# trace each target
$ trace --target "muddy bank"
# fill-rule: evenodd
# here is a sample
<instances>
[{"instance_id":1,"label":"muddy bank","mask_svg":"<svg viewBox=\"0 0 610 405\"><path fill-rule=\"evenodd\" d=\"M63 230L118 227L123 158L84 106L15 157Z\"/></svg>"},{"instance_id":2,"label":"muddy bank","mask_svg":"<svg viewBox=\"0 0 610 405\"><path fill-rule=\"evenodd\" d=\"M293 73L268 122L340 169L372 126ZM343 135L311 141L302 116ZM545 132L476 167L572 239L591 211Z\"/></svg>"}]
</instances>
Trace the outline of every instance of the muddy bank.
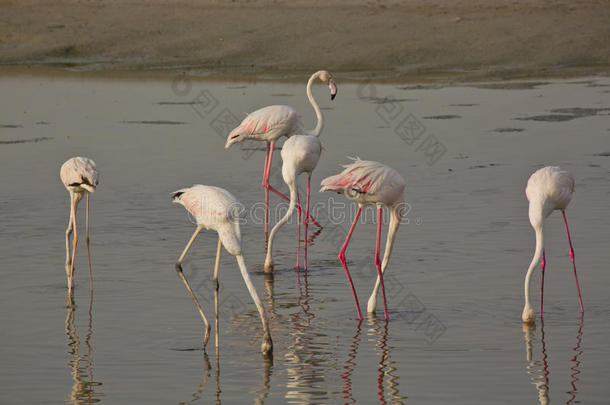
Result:
<instances>
[{"instance_id":1,"label":"muddy bank","mask_svg":"<svg viewBox=\"0 0 610 405\"><path fill-rule=\"evenodd\" d=\"M116 0L90 1L0 1L0 64L37 64L71 66L89 70L173 69L220 74L263 74L308 72L323 67L336 72L350 73L354 79L374 74L390 77L508 78L522 76L605 74L610 70L610 3L606 1L582 1L496 0L481 2L472 0L392 1L327 1L307 0L292 2L248 1L120 1Z\"/></svg>"}]
</instances>

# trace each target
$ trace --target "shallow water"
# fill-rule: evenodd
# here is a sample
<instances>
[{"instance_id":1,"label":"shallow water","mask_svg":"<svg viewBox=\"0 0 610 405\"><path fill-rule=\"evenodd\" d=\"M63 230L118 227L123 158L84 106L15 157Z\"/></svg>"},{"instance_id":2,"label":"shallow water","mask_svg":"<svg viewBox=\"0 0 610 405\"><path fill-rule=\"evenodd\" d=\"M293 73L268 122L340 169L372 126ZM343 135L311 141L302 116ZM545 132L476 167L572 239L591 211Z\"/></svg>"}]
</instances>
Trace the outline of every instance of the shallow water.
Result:
<instances>
[{"instance_id":1,"label":"shallow water","mask_svg":"<svg viewBox=\"0 0 610 405\"><path fill-rule=\"evenodd\" d=\"M310 247L308 273L294 270L296 224L287 225L279 234L274 278L263 276L264 246L260 212L263 144L248 144L224 150L226 127L260 106L282 103L297 107L309 128L315 119L300 83L249 82L221 83L173 77L145 80L133 75L100 79L78 75L29 75L26 71L0 76L1 242L1 403L210 403L514 403L606 403L608 396L610 309L607 237L610 166L610 80L605 78L445 87L363 84L341 84L337 99L332 104L323 85L313 89L327 119L323 137L325 150L312 179L312 204L317 204L316 217L325 225ZM321 178L337 172L348 155L381 161L400 171L407 181L408 223L401 226L386 277L390 323L373 317L358 323L353 300L337 255L355 207L340 196L317 193ZM233 192L250 210L242 231L246 259L254 282L270 314L275 357L266 362L259 353L261 326L233 259L224 251L220 274L220 330L218 355L211 338L206 355L202 349L201 320L172 266L194 229L183 208L170 203L169 192L196 183L219 185ZM541 165L560 165L574 174L577 191L567 211L586 311L581 321L561 215L553 214L545 225L547 264L544 325L524 330L521 323L523 278L535 246L523 190L529 174ZM86 248L80 238L77 259L75 308L66 308L64 233L68 220L68 195L57 177L61 163L75 154L94 158L101 172L101 184L92 198L91 236L95 294L89 295ZM366 224L358 225L346 254L363 307L374 282L375 226L368 211ZM212 270L216 243L214 232L201 232L183 267L207 314L213 318ZM270 181L283 189L277 151ZM532 281L534 309L538 312L539 271ZM274 219L286 207L273 195ZM81 203L78 222L81 237L84 207Z\"/></svg>"}]
</instances>

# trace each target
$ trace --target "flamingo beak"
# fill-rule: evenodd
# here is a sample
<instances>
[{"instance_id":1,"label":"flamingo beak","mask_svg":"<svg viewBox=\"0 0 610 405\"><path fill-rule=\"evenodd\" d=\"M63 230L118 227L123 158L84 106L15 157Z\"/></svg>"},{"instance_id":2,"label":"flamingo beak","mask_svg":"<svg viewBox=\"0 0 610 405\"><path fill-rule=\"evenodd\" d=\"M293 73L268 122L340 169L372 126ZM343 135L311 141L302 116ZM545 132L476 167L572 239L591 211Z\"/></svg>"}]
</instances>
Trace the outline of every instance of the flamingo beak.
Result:
<instances>
[{"instance_id":1,"label":"flamingo beak","mask_svg":"<svg viewBox=\"0 0 610 405\"><path fill-rule=\"evenodd\" d=\"M336 96L338 90L335 81L331 78L329 81L328 85L331 93L331 100L334 100Z\"/></svg>"}]
</instances>

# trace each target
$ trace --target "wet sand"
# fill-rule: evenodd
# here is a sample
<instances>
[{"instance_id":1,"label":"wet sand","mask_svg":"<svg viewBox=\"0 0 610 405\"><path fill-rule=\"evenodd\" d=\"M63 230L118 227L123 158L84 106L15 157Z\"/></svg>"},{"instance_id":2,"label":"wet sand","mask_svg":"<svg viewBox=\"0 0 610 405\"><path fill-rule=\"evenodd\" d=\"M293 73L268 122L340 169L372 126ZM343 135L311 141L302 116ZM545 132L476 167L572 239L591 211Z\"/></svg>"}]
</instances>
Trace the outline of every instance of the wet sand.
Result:
<instances>
[{"instance_id":1,"label":"wet sand","mask_svg":"<svg viewBox=\"0 0 610 405\"><path fill-rule=\"evenodd\" d=\"M587 74L607 74L610 70L610 4L606 1L580 1L496 0L481 2L470 0L367 1L305 0L291 2L186 0L173 2L161 1L95 1L64 0L54 2L34 1L0 1L0 64L67 66L87 70L142 70L175 69L217 75L298 74L324 68L358 79L370 76L425 80L509 78L527 76L581 76Z\"/></svg>"}]
</instances>

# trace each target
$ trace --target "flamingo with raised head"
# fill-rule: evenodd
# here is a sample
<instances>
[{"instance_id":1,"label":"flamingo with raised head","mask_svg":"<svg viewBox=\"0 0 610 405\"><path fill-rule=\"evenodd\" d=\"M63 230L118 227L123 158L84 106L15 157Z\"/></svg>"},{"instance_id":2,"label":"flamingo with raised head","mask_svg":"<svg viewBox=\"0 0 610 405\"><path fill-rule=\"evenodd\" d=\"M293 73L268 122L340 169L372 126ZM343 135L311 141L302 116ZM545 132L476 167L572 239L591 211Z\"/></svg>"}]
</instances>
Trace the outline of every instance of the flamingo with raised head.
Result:
<instances>
[{"instance_id":1,"label":"flamingo with raised head","mask_svg":"<svg viewBox=\"0 0 610 405\"><path fill-rule=\"evenodd\" d=\"M307 259L308 239L307 239L310 196L310 187L311 173L315 168L319 160L322 149L322 146L318 136L310 135L294 135L285 141L281 153L283 163L282 168L282 175L285 182L288 186L290 190L290 205L285 215L274 227L269 236L268 245L264 267L265 272L271 272L274 266L272 256L272 246L274 238L279 229L287 222L292 215L298 200L298 196L297 177L302 173L308 173L306 201L306 211L304 217L304 230L305 234L304 257L304 269L307 270ZM296 268L299 268L300 224L300 216L299 214L297 241L297 255Z\"/></svg>"},{"instance_id":2,"label":"flamingo with raised head","mask_svg":"<svg viewBox=\"0 0 610 405\"><path fill-rule=\"evenodd\" d=\"M289 137L295 134L301 134L319 136L323 128L324 122L322 113L312 94L311 86L317 78L329 86L332 101L337 93L337 86L331 74L325 70L316 71L309 79L306 90L307 96L316 114L317 123L313 130L306 130L301 123L299 114L294 108L284 105L273 105L262 108L251 113L234 129L229 133L225 148L229 148L233 144L246 140L266 141L266 155L264 167L262 185L265 189L265 241L268 241L268 217L269 189L287 202L289 199L269 184L269 177L275 142L283 136ZM309 218L316 226L322 227L314 218ZM297 208L300 214L303 210L298 203Z\"/></svg>"},{"instance_id":3,"label":"flamingo with raised head","mask_svg":"<svg viewBox=\"0 0 610 405\"><path fill-rule=\"evenodd\" d=\"M90 249L89 228L89 194L94 192L99 182L99 173L96 165L94 161L85 157L72 157L62 164L60 171L60 177L63 184L69 192L71 205L69 222L66 232L66 259L65 268L67 276L69 294L71 295L73 287L73 280L75 253L78 240L76 226L76 212L78 205L84 194L86 194L86 241L90 274L90 289L92 289L92 273ZM70 248L69 239L72 232L74 231L72 253L70 256Z\"/></svg>"},{"instance_id":4,"label":"flamingo with raised head","mask_svg":"<svg viewBox=\"0 0 610 405\"><path fill-rule=\"evenodd\" d=\"M347 197L358 203L359 207L340 252L339 257L344 269L353 294L359 319L363 320L357 296L346 262L345 254L348 244L364 205L376 205L378 211L375 262L378 276L367 306L368 313L374 313L376 308L376 299L379 287L381 284L385 319L388 319L387 307L383 275L387 266L395 238L403 213L405 202L404 198L405 182L401 175L394 169L383 164L373 161L364 161L358 158L351 158L353 162L344 166L342 173L323 179L321 191L334 191ZM383 204L388 208L390 215L389 229L382 263L380 260L380 241Z\"/></svg>"},{"instance_id":5,"label":"flamingo with raised head","mask_svg":"<svg viewBox=\"0 0 610 405\"><path fill-rule=\"evenodd\" d=\"M574 253L569 232L565 210L570 202L575 190L573 178L570 173L552 165L540 169L533 173L527 182L526 193L529 203L529 219L536 235L536 244L534 256L528 269L525 279L525 304L522 314L522 322L533 322L534 312L530 304L529 295L529 290L531 275L541 258L541 282L540 305L540 314L542 318L543 312L544 275L546 264L543 237L543 227L545 219L555 210L561 210L563 217L568 240L581 313L584 311L575 263Z\"/></svg>"},{"instance_id":6,"label":"flamingo with raised head","mask_svg":"<svg viewBox=\"0 0 610 405\"><path fill-rule=\"evenodd\" d=\"M262 353L266 355L272 353L272 342L266 315L260 299L251 280L243 257L239 221L245 210L243 205L229 192L219 187L200 185L195 185L189 188L181 189L172 193L172 201L183 205L196 221L197 226L175 266L176 271L184 283L196 306L201 316L205 326L204 337L204 349L210 335L210 325L199 303L183 273L181 264L186 254L200 231L205 228L215 230L218 234L218 242L216 260L214 272L214 281L217 285L219 261L221 249L221 244L231 254L235 256L243 278L249 292L258 310L263 327L263 341L261 347Z\"/></svg>"}]
</instances>

